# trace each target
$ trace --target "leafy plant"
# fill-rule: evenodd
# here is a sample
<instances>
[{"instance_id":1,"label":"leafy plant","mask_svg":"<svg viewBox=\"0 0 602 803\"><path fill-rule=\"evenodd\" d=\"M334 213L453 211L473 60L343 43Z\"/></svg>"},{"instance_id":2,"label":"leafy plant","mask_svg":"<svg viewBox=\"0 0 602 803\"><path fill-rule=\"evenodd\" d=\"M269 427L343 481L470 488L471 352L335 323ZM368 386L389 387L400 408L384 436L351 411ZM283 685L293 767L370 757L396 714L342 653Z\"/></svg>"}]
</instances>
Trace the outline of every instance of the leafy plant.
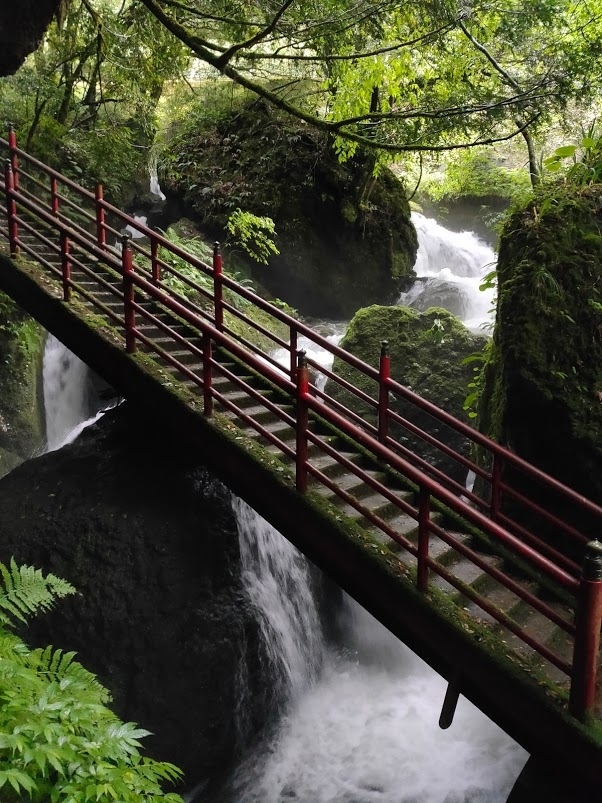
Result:
<instances>
[{"instance_id":1,"label":"leafy plant","mask_svg":"<svg viewBox=\"0 0 602 803\"><path fill-rule=\"evenodd\" d=\"M597 134L597 121L594 121L589 127L578 144L572 144L564 145L556 149L552 155L544 160L543 164L547 171L554 174L561 172L566 167L564 178L566 182L579 186L587 186L598 183L602 180L602 140Z\"/></svg>"},{"instance_id":2,"label":"leafy plant","mask_svg":"<svg viewBox=\"0 0 602 803\"><path fill-rule=\"evenodd\" d=\"M280 254L274 241L275 229L274 221L268 216L258 216L238 208L229 216L226 227L235 242L239 244L251 258L260 263L267 264L270 256Z\"/></svg>"},{"instance_id":3,"label":"leafy plant","mask_svg":"<svg viewBox=\"0 0 602 803\"><path fill-rule=\"evenodd\" d=\"M483 371L489 356L491 346L491 342L488 342L482 351L471 354L461 361L460 365L466 365L473 364L473 376L467 385L468 393L463 403L463 408L471 420L477 418L477 412L483 384Z\"/></svg>"},{"instance_id":4,"label":"leafy plant","mask_svg":"<svg viewBox=\"0 0 602 803\"><path fill-rule=\"evenodd\" d=\"M49 647L31 650L12 630L16 624L24 624L36 611L49 609L56 599L75 593L75 589L67 582L51 574L44 576L40 570L29 566L18 566L12 558L8 567L0 563L0 796L4 803L19 803L25 799L37 803L87 803L92 800L101 803L146 803L152 801L183 803L179 794L163 794L161 782L178 780L182 773L175 766L140 756L139 739L149 733L130 723L122 723L107 706L111 695L89 671L74 659L75 653Z\"/></svg>"}]
</instances>

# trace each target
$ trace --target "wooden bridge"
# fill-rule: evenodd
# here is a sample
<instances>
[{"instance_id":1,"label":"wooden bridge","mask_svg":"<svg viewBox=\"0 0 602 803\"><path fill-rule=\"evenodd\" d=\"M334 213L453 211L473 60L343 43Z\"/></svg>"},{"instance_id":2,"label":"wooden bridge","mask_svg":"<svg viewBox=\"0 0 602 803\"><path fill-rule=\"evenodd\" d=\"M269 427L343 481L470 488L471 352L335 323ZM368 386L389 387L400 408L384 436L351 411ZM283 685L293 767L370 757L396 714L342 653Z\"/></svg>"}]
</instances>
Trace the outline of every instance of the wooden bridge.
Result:
<instances>
[{"instance_id":1,"label":"wooden bridge","mask_svg":"<svg viewBox=\"0 0 602 803\"><path fill-rule=\"evenodd\" d=\"M192 449L233 489L450 682L439 724L450 725L458 695L462 692L537 757L569 773L576 796L602 790L602 739L598 725L597 691L602 600L602 546L594 538L601 529L602 509L394 381L385 343L370 367L224 273L218 246L208 265L105 201L101 187L88 191L17 148L13 132L0 144L6 160L0 212L0 287L139 408L148 425L171 429L183 448ZM477 464L391 408L393 396L470 440L481 457ZM477 477L476 491L468 489L405 445L399 431L411 433ZM333 356L334 366L327 369L297 348L301 337ZM540 534L548 529L560 534L571 547L566 553L550 545ZM592 532L581 533L571 522L571 510L587 514ZM565 516L554 514L536 500L547 496L561 501ZM347 366L362 383L342 378L339 366ZM139 241L123 234L125 226L145 237ZM360 415L345 400L352 398L368 413ZM284 365L273 356L277 350L287 355Z\"/></svg>"}]
</instances>

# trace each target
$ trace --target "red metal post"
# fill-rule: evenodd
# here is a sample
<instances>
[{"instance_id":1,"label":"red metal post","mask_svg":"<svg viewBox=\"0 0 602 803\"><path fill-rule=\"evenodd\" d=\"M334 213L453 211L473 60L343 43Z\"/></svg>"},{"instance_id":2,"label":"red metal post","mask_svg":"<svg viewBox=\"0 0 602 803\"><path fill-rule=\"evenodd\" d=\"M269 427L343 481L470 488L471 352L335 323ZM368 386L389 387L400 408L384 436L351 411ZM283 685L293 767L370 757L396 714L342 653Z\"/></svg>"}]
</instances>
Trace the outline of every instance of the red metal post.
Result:
<instances>
[{"instance_id":1,"label":"red metal post","mask_svg":"<svg viewBox=\"0 0 602 803\"><path fill-rule=\"evenodd\" d=\"M51 204L52 212L53 216L58 217L59 211L59 204L58 191L57 180L55 177L51 177L50 185L51 187Z\"/></svg>"},{"instance_id":2,"label":"red metal post","mask_svg":"<svg viewBox=\"0 0 602 803\"><path fill-rule=\"evenodd\" d=\"M214 307L215 325L218 330L223 331L223 288L221 280L223 271L223 262L219 242L215 242L214 246L213 255L214 287Z\"/></svg>"},{"instance_id":3,"label":"red metal post","mask_svg":"<svg viewBox=\"0 0 602 803\"><path fill-rule=\"evenodd\" d=\"M425 592L428 587L428 569L427 560L429 552L429 534L430 512L430 495L428 490L421 485L418 496L418 555L417 578L417 587L421 592Z\"/></svg>"},{"instance_id":4,"label":"red metal post","mask_svg":"<svg viewBox=\"0 0 602 803\"><path fill-rule=\"evenodd\" d=\"M16 151L17 145L16 133L12 124L9 126L8 139L11 166L13 174L14 185L14 189L19 189L19 163Z\"/></svg>"},{"instance_id":5,"label":"red metal post","mask_svg":"<svg viewBox=\"0 0 602 803\"><path fill-rule=\"evenodd\" d=\"M491 492L490 515L495 520L500 512L501 506L501 489L500 485L502 477L502 463L503 459L498 453L494 453L493 458L491 481Z\"/></svg>"},{"instance_id":6,"label":"red metal post","mask_svg":"<svg viewBox=\"0 0 602 803\"><path fill-rule=\"evenodd\" d=\"M14 174L12 168L11 162L7 161L5 167L5 182L9 243L10 252L12 256L18 256L19 252L18 241L18 228L16 204L13 194L14 190Z\"/></svg>"},{"instance_id":7,"label":"red metal post","mask_svg":"<svg viewBox=\"0 0 602 803\"><path fill-rule=\"evenodd\" d=\"M70 247L68 236L63 230L60 236L62 274L63 297L66 302L69 302L71 297L71 274Z\"/></svg>"},{"instance_id":8,"label":"red metal post","mask_svg":"<svg viewBox=\"0 0 602 803\"><path fill-rule=\"evenodd\" d=\"M596 540L589 542L586 547L580 586L576 619L576 630L573 654L573 665L569 703L569 710L574 716L583 721L593 712L596 695L596 684L599 661L600 633L602 622L602 543Z\"/></svg>"},{"instance_id":9,"label":"red metal post","mask_svg":"<svg viewBox=\"0 0 602 803\"><path fill-rule=\"evenodd\" d=\"M126 353L134 353L136 350L135 315L134 305L135 299L135 286L133 280L133 255L129 240L129 236L122 237L122 261L123 283L124 309L124 316L126 347Z\"/></svg>"},{"instance_id":10,"label":"red metal post","mask_svg":"<svg viewBox=\"0 0 602 803\"><path fill-rule=\"evenodd\" d=\"M390 378L390 357L388 341L382 341L379 368L379 388L378 411L378 439L381 443L385 443L388 435L388 414L389 396L388 381Z\"/></svg>"},{"instance_id":11,"label":"red metal post","mask_svg":"<svg viewBox=\"0 0 602 803\"><path fill-rule=\"evenodd\" d=\"M290 377L292 382L296 383L297 379L297 359L298 337L297 329L291 328L290 333L290 340L289 344L290 356Z\"/></svg>"},{"instance_id":12,"label":"red metal post","mask_svg":"<svg viewBox=\"0 0 602 803\"><path fill-rule=\"evenodd\" d=\"M308 458L308 440L307 436L308 422L308 410L307 399L309 395L309 370L305 351L299 351L298 358L296 392L296 489L302 493L307 492L308 480L307 464Z\"/></svg>"},{"instance_id":13,"label":"red metal post","mask_svg":"<svg viewBox=\"0 0 602 803\"><path fill-rule=\"evenodd\" d=\"M102 184L98 183L95 188L95 209L96 223L97 241L98 245L102 250L106 250L105 210L103 204L104 197L103 186Z\"/></svg>"},{"instance_id":14,"label":"red metal post","mask_svg":"<svg viewBox=\"0 0 602 803\"><path fill-rule=\"evenodd\" d=\"M203 333L203 393L204 413L206 417L210 417L213 413L212 375L212 342L209 333Z\"/></svg>"},{"instance_id":15,"label":"red metal post","mask_svg":"<svg viewBox=\"0 0 602 803\"><path fill-rule=\"evenodd\" d=\"M152 279L153 283L157 285L160 280L160 269L158 261L158 242L156 237L152 237L151 242L151 261Z\"/></svg>"}]
</instances>

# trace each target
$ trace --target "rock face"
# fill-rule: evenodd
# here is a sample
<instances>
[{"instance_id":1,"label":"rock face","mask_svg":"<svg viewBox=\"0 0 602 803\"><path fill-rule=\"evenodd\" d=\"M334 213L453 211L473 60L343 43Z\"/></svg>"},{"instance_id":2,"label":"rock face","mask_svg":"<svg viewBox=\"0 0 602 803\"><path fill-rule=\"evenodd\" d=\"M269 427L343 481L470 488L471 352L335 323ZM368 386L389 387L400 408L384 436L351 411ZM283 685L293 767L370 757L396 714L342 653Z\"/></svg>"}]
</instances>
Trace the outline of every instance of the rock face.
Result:
<instances>
[{"instance_id":1,"label":"rock face","mask_svg":"<svg viewBox=\"0 0 602 803\"><path fill-rule=\"evenodd\" d=\"M0 397L0 478L38 449L44 440L44 421L42 375L43 348L46 334L41 326L19 309L15 303L5 295L0 293L0 364L1 368Z\"/></svg>"},{"instance_id":2,"label":"rock face","mask_svg":"<svg viewBox=\"0 0 602 803\"><path fill-rule=\"evenodd\" d=\"M157 423L147 421L122 408L106 416L71 445L21 465L0 482L1 561L14 556L18 562L29 563L68 579L78 588L79 596L60 602L52 613L36 618L26 632L27 642L76 650L81 661L113 692L115 712L155 733L143 741L146 751L158 758L173 761L186 771L186 789L224 768L244 742L269 713L269 696L258 680L262 654L258 642L257 627L240 582L238 536L228 493L207 471L165 442L156 431ZM235 712L245 710L244 726ZM241 689L238 677L246 677Z\"/></svg>"},{"instance_id":3,"label":"rock face","mask_svg":"<svg viewBox=\"0 0 602 803\"><path fill-rule=\"evenodd\" d=\"M61 0L19 0L19 3L2 3L0 10L0 76L5 76L13 73L20 67L27 55L36 49L52 18L64 4Z\"/></svg>"},{"instance_id":4,"label":"rock face","mask_svg":"<svg viewBox=\"0 0 602 803\"><path fill-rule=\"evenodd\" d=\"M382 341L387 340L389 344L392 378L462 420L469 422L462 405L468 393L467 386L473 375L471 365L461 365L463 358L482 349L486 339L473 334L447 310L433 308L424 313L400 306L389 307L373 306L359 311L351 322L341 346L367 363L377 368ZM470 445L464 437L402 399L392 397L390 404L392 409L467 457L470 457ZM391 423L390 434L419 455L460 482L464 482L467 473L464 467L398 425ZM349 393L329 382L326 391L370 421L377 422L374 408L370 410ZM361 378L357 372L335 358L334 372L373 396L377 392L374 381Z\"/></svg>"},{"instance_id":5,"label":"rock face","mask_svg":"<svg viewBox=\"0 0 602 803\"><path fill-rule=\"evenodd\" d=\"M602 261L602 187L571 188L559 186L548 195L539 195L526 209L511 216L501 239L498 267L498 310L490 362L486 369L480 416L482 431L514 450L517 454L602 505L602 287L600 276ZM559 497L543 498L538 487L527 488L523 476L515 482L552 510L572 517L572 511L559 508ZM593 538L599 535L598 527L577 516L574 523Z\"/></svg>"},{"instance_id":6,"label":"rock face","mask_svg":"<svg viewBox=\"0 0 602 803\"><path fill-rule=\"evenodd\" d=\"M417 251L417 239L402 183L387 169L374 182L367 160L357 159L341 165L327 138L302 122L297 122L259 101L210 121L195 118L195 126L170 143L170 166L162 178L163 191L180 196L193 216L211 237L223 239L227 218L236 207L275 220L280 255L271 258L269 266L252 266L255 277L271 292L306 315L349 319L357 309L371 303L394 303L413 277L412 269Z\"/></svg>"}]
</instances>

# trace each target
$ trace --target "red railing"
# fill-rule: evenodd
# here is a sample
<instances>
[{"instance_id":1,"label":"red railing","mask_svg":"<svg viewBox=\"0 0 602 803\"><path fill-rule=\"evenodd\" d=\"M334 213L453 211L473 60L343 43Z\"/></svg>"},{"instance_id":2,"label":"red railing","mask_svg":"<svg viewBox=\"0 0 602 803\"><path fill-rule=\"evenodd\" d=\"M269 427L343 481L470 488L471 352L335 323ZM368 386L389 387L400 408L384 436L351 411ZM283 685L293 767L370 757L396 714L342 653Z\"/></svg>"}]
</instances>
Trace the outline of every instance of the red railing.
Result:
<instances>
[{"instance_id":1,"label":"red railing","mask_svg":"<svg viewBox=\"0 0 602 803\"><path fill-rule=\"evenodd\" d=\"M161 358L178 376L198 386L205 416L213 415L215 406L232 414L280 450L295 465L297 490L304 494L312 483L326 487L415 560L418 589L427 590L432 574L455 589L571 679L570 710L582 719L594 705L602 614L602 569L598 544L572 524L521 492L517 477L562 501L565 507L589 516L596 535L602 516L602 508L472 429L391 378L391 361L384 341L378 368L370 366L225 274L217 245L209 265L105 201L101 185L92 193L17 148L13 132L0 145L8 157L3 188L7 206L0 208L7 224L0 232L8 241L10 253L34 259L58 282L65 302L75 293L107 317L123 334L125 350L133 354L139 346ZM437 548L444 544L574 639L572 658L562 657L437 559ZM540 600L532 588L512 577L433 516L442 506L476 527L499 547L534 567L542 580L564 589L563 606ZM317 417L411 483L417 493L409 500L312 430L311 421ZM417 542L383 515L351 494L341 481L322 470L321 457L337 463L399 513L417 523ZM477 463L391 407L393 396L464 438L486 457ZM477 476L482 491L473 492L397 438L399 431L413 436ZM269 381L295 405L292 414L217 359L216 350L230 354ZM294 433L293 445L249 413L220 388L218 379L228 381ZM546 542L537 528L524 524L524 511L542 527L552 527L572 544L570 553L584 555L584 566ZM347 380L299 348L304 338L307 351L316 346L340 362L355 381ZM148 302L186 324L192 336L181 334L174 325L148 306ZM262 349L240 332L239 322L254 330L267 344ZM259 308L271 323L262 325L245 313L249 305ZM171 263L181 259L199 273L195 280ZM121 234L125 226L145 237L145 245ZM182 287L194 293L194 300L182 292ZM164 338L147 334L158 329Z\"/></svg>"}]
</instances>

